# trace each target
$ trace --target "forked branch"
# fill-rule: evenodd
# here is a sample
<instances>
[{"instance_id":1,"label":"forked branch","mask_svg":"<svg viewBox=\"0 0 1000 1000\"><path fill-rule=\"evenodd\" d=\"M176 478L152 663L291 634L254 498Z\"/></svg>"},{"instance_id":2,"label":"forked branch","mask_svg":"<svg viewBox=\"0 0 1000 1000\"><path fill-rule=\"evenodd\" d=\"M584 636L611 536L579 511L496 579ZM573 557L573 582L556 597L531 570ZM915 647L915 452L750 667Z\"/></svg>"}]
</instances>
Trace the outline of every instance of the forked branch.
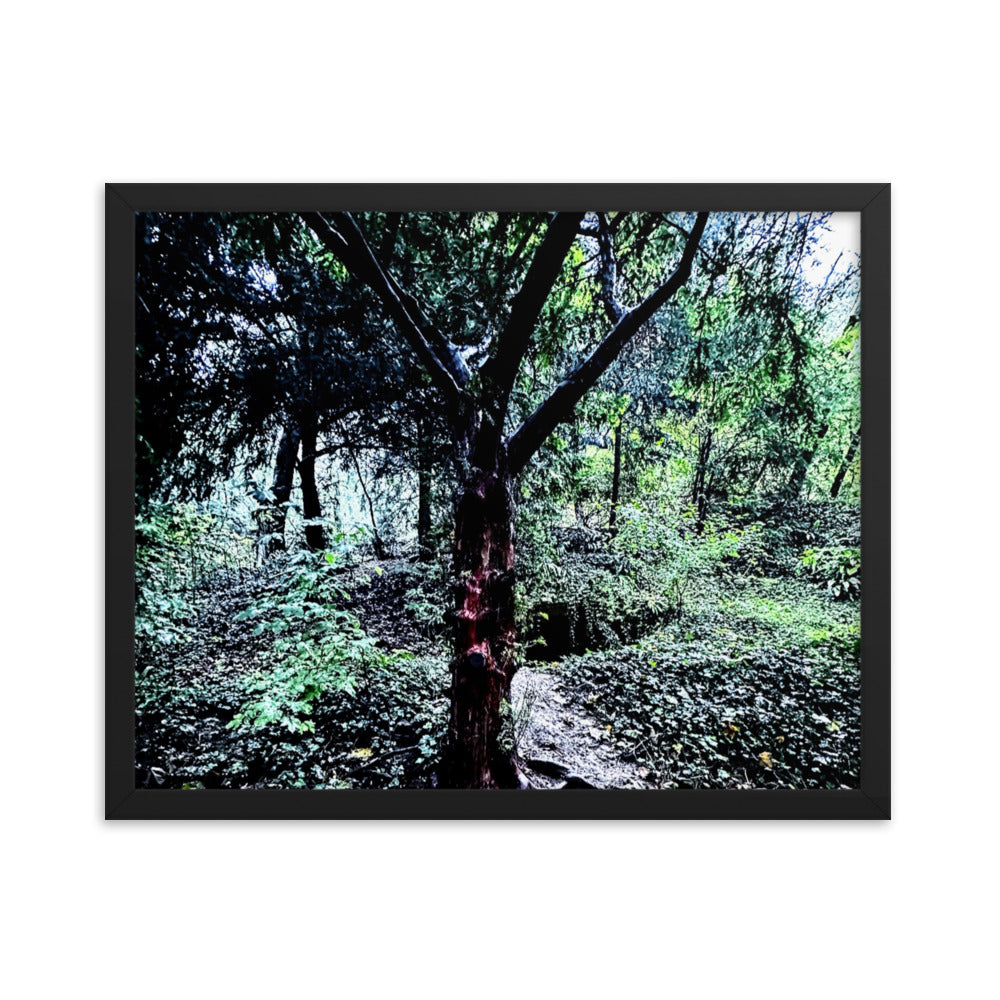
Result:
<instances>
[{"instance_id":1,"label":"forked branch","mask_svg":"<svg viewBox=\"0 0 1000 1000\"><path fill-rule=\"evenodd\" d=\"M508 449L510 469L514 475L519 472L559 423L569 419L577 403L615 359L633 336L684 284L690 275L694 258L708 219L708 213L702 212L697 215L696 221L687 239L680 262L669 278L635 308L625 313L595 350L571 372L524 422L511 439Z\"/></svg>"}]
</instances>

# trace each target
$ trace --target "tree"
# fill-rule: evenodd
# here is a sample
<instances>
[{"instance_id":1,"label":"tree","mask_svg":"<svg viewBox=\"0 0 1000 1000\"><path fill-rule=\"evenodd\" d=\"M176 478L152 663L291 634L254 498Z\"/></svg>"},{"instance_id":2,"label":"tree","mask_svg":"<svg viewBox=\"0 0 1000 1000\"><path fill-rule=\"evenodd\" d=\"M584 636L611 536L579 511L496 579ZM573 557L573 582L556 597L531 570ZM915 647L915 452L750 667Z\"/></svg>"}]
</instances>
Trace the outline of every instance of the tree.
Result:
<instances>
[{"instance_id":1,"label":"tree","mask_svg":"<svg viewBox=\"0 0 1000 1000\"><path fill-rule=\"evenodd\" d=\"M140 215L137 228L137 495L143 498L172 494L203 499L222 478L234 476L240 464L257 469L273 460L270 489L254 484L262 546L267 553L284 548L285 522L296 472L301 492L307 545L316 551L326 546L320 488L315 471L318 457L349 445L349 420L388 432L383 438L398 437L379 415L396 401L413 395L392 352L381 348L382 329L367 323L357 289L304 258L297 246L302 228L289 216L149 213Z\"/></svg>"},{"instance_id":2,"label":"tree","mask_svg":"<svg viewBox=\"0 0 1000 1000\"><path fill-rule=\"evenodd\" d=\"M839 467L831 487L830 494L831 499L837 499L844 480L855 459L860 443L861 429L859 426L852 435L848 449Z\"/></svg>"},{"instance_id":3,"label":"tree","mask_svg":"<svg viewBox=\"0 0 1000 1000\"><path fill-rule=\"evenodd\" d=\"M445 780L453 787L480 788L514 786L518 769L510 753L501 749L502 711L516 667L514 611L515 561L514 530L515 484L520 474L559 424L570 419L577 404L641 328L672 299L688 279L709 216L700 212L683 235L675 268L631 309L610 310L607 330L598 343L522 421L512 422L511 395L546 301L565 267L568 252L584 226L584 213L558 213L551 217L499 332L483 339L476 352L484 359L478 364L427 316L414 296L401 286L350 213L311 213L301 216L322 248L346 268L354 280L367 286L408 345L434 387L437 404L449 430L453 464L459 472L454 513L453 570L455 635L451 665L451 710ZM493 301L503 299L502 285Z\"/></svg>"}]
</instances>

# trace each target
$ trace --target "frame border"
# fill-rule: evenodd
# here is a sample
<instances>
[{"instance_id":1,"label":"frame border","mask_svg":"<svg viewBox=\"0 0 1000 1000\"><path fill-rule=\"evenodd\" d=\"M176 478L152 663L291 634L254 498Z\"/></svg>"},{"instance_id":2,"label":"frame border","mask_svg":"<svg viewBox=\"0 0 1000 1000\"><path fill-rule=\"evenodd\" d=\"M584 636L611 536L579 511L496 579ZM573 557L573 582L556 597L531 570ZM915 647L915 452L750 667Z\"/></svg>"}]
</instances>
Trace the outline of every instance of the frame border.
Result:
<instances>
[{"instance_id":1,"label":"frame border","mask_svg":"<svg viewBox=\"0 0 1000 1000\"><path fill-rule=\"evenodd\" d=\"M890 819L891 762L891 613L890 590L891 465L890 184L369 184L109 184L105 186L106 405L105 454L106 522L105 819ZM861 613L862 704L860 788L852 790L560 790L556 791L372 790L216 790L136 789L134 781L134 347L135 213L151 211L271 212L348 210L431 211L550 211L563 210L855 211L861 213L862 434L861 479L862 592Z\"/></svg>"}]
</instances>

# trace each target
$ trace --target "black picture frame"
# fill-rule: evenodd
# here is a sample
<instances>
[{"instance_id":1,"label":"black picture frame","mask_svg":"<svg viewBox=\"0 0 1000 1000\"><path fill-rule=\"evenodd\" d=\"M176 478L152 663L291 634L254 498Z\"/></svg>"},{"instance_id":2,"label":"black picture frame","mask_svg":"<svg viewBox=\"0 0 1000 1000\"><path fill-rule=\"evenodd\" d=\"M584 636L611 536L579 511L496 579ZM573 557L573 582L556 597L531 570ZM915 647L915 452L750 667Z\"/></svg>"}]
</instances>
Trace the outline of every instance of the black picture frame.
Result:
<instances>
[{"instance_id":1,"label":"black picture frame","mask_svg":"<svg viewBox=\"0 0 1000 1000\"><path fill-rule=\"evenodd\" d=\"M114 819L886 819L890 818L890 185L882 183L806 184L150 184L106 184L106 739L105 816ZM861 213L862 434L861 483L862 528L861 677L862 703L860 788L849 790L648 790L472 791L448 790L180 790L135 788L134 665L134 302L136 213L159 211L264 212L359 210L406 211L550 211L560 210L723 211L849 211Z\"/></svg>"}]
</instances>

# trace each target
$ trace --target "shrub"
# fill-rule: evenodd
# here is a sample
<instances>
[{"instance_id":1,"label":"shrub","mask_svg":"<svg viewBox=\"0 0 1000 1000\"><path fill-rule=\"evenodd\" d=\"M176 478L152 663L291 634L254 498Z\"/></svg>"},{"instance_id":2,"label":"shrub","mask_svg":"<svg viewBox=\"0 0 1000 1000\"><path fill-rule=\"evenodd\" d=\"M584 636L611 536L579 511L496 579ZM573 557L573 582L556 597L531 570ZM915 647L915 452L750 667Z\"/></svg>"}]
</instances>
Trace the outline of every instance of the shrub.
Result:
<instances>
[{"instance_id":1,"label":"shrub","mask_svg":"<svg viewBox=\"0 0 1000 1000\"><path fill-rule=\"evenodd\" d=\"M304 552L289 560L276 587L266 592L236 617L236 621L259 619L253 635L274 634L274 643L264 655L265 666L249 675L243 684L249 696L228 727L279 725L291 732L314 731L315 723L309 718L318 699L329 691L354 692L354 673L360 661L374 654L374 641L366 635L356 617L338 606L347 596L333 576L337 557L329 552L319 556Z\"/></svg>"},{"instance_id":2,"label":"shrub","mask_svg":"<svg viewBox=\"0 0 1000 1000\"><path fill-rule=\"evenodd\" d=\"M147 665L162 647L184 641L187 637L186 623L193 609L185 589L190 583L188 554L199 537L209 529L212 518L196 514L190 507L164 503L146 503L136 513L136 570L135 627L137 664Z\"/></svg>"},{"instance_id":3,"label":"shrub","mask_svg":"<svg viewBox=\"0 0 1000 1000\"><path fill-rule=\"evenodd\" d=\"M854 600L860 596L860 548L851 546L828 546L820 548L807 548L801 558L803 571L808 577L824 586L828 594L836 600Z\"/></svg>"}]
</instances>

